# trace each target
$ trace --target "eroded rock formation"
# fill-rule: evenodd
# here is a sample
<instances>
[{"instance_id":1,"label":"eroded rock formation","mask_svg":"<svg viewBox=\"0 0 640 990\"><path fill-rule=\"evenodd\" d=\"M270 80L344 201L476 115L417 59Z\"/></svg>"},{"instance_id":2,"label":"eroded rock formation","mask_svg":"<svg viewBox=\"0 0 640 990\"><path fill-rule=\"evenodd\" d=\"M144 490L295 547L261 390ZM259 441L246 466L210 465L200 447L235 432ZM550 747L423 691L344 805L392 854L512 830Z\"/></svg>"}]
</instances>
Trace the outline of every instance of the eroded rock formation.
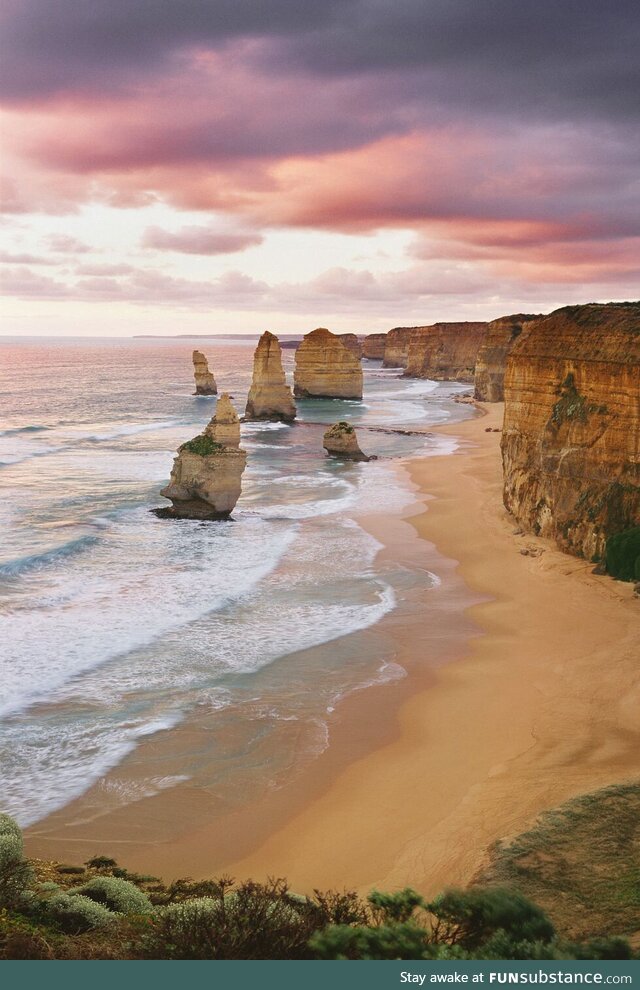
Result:
<instances>
[{"instance_id":1,"label":"eroded rock formation","mask_svg":"<svg viewBox=\"0 0 640 990\"><path fill-rule=\"evenodd\" d=\"M217 401L214 415L205 429L204 433L214 441L228 447L240 447L240 419L228 393L223 393Z\"/></svg>"},{"instance_id":2,"label":"eroded rock formation","mask_svg":"<svg viewBox=\"0 0 640 990\"><path fill-rule=\"evenodd\" d=\"M374 360L384 360L387 333L376 333L367 335L364 339L362 347L363 357Z\"/></svg>"},{"instance_id":3,"label":"eroded rock formation","mask_svg":"<svg viewBox=\"0 0 640 990\"><path fill-rule=\"evenodd\" d=\"M476 400L490 402L504 402L504 381L507 359L513 344L528 321L541 317L528 314L516 314L496 319L488 324L486 334L477 356L475 371L475 387L474 396Z\"/></svg>"},{"instance_id":4,"label":"eroded rock formation","mask_svg":"<svg viewBox=\"0 0 640 990\"><path fill-rule=\"evenodd\" d=\"M383 367L396 367L405 368L407 362L410 338L413 331L418 328L412 327L398 327L390 330L386 335L383 362Z\"/></svg>"},{"instance_id":5,"label":"eroded rock formation","mask_svg":"<svg viewBox=\"0 0 640 990\"><path fill-rule=\"evenodd\" d=\"M283 368L280 344L276 336L267 331L261 336L254 355L253 376L245 411L245 420L278 420L289 422L296 417L296 408L290 387L286 383L285 374Z\"/></svg>"},{"instance_id":6,"label":"eroded rock formation","mask_svg":"<svg viewBox=\"0 0 640 990\"><path fill-rule=\"evenodd\" d=\"M640 302L566 307L527 324L511 349L504 381L505 415L501 446L504 471L504 503L524 529L555 539L567 551L592 559L602 557L606 538L640 523Z\"/></svg>"},{"instance_id":7,"label":"eroded rock formation","mask_svg":"<svg viewBox=\"0 0 640 990\"><path fill-rule=\"evenodd\" d=\"M455 323L438 323L425 327L414 328L409 340L405 375L410 377L469 382L473 382L477 356L487 331L487 322L457 322Z\"/></svg>"},{"instance_id":8,"label":"eroded rock formation","mask_svg":"<svg viewBox=\"0 0 640 990\"><path fill-rule=\"evenodd\" d=\"M224 394L218 401L216 413L204 432L181 446L174 461L169 484L159 493L172 502L172 509L160 510L158 514L191 519L219 519L228 517L235 506L241 493L241 479L246 463L246 452L239 448L239 421L228 395Z\"/></svg>"},{"instance_id":9,"label":"eroded rock formation","mask_svg":"<svg viewBox=\"0 0 640 990\"><path fill-rule=\"evenodd\" d=\"M344 421L339 421L332 425L325 433L323 439L323 446L329 455L348 460L361 461L370 461L369 457L363 453L359 446L355 429L352 425Z\"/></svg>"},{"instance_id":10,"label":"eroded rock formation","mask_svg":"<svg viewBox=\"0 0 640 990\"><path fill-rule=\"evenodd\" d=\"M359 361L362 357L362 346L360 340L356 334L352 333L344 333L337 335L343 343L354 355Z\"/></svg>"},{"instance_id":11,"label":"eroded rock formation","mask_svg":"<svg viewBox=\"0 0 640 990\"><path fill-rule=\"evenodd\" d=\"M207 358L201 351L193 350L192 359L194 368L195 390L195 395L212 395L217 394L217 387L213 373L209 370Z\"/></svg>"},{"instance_id":12,"label":"eroded rock formation","mask_svg":"<svg viewBox=\"0 0 640 990\"><path fill-rule=\"evenodd\" d=\"M363 375L359 359L345 345L339 336L324 328L319 328L306 335L295 354L294 393L295 397L313 397L355 399L361 399L363 390Z\"/></svg>"}]
</instances>

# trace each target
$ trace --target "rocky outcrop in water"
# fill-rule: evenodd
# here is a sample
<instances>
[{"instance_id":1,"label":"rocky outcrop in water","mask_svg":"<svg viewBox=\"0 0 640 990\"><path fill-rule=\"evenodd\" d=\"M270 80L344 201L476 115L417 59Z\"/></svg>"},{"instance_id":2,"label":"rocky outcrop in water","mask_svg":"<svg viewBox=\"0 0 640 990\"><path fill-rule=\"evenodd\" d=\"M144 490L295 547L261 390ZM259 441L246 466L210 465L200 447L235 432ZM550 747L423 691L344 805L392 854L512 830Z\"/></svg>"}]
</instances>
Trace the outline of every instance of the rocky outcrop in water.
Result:
<instances>
[{"instance_id":1,"label":"rocky outcrop in water","mask_svg":"<svg viewBox=\"0 0 640 990\"><path fill-rule=\"evenodd\" d=\"M354 399L361 399L363 392L363 375L359 359L345 345L339 336L324 328L319 328L306 335L295 354L294 393L296 397L312 397Z\"/></svg>"},{"instance_id":2,"label":"rocky outcrop in water","mask_svg":"<svg viewBox=\"0 0 640 990\"><path fill-rule=\"evenodd\" d=\"M640 524L640 302L566 307L527 324L511 348L504 381L505 413L502 440L505 505L524 529L556 540L563 549L590 559L602 557L607 537Z\"/></svg>"},{"instance_id":3,"label":"rocky outcrop in water","mask_svg":"<svg viewBox=\"0 0 640 990\"><path fill-rule=\"evenodd\" d=\"M355 429L352 425L344 421L339 421L332 425L325 433L323 439L323 446L329 455L338 457L345 460L362 461L370 461L369 457L363 453L359 446Z\"/></svg>"},{"instance_id":4,"label":"rocky outcrop in water","mask_svg":"<svg viewBox=\"0 0 640 990\"><path fill-rule=\"evenodd\" d=\"M384 360L387 333L375 333L367 335L364 339L362 346L362 353L364 358L375 360Z\"/></svg>"},{"instance_id":5,"label":"rocky outcrop in water","mask_svg":"<svg viewBox=\"0 0 640 990\"><path fill-rule=\"evenodd\" d=\"M541 316L525 314L517 314L496 319L488 324L486 335L477 355L474 384L474 396L476 400L488 402L504 402L504 378L508 356L513 345L526 323Z\"/></svg>"},{"instance_id":6,"label":"rocky outcrop in water","mask_svg":"<svg viewBox=\"0 0 640 990\"><path fill-rule=\"evenodd\" d=\"M357 335L353 333L336 334L343 343L354 355L359 361L362 357L362 345Z\"/></svg>"},{"instance_id":7,"label":"rocky outcrop in water","mask_svg":"<svg viewBox=\"0 0 640 990\"><path fill-rule=\"evenodd\" d=\"M285 374L283 368L280 344L276 336L267 331L261 336L254 355L253 376L245 411L245 420L278 420L288 422L293 421L296 415L296 408L290 387L286 383Z\"/></svg>"},{"instance_id":8,"label":"rocky outcrop in water","mask_svg":"<svg viewBox=\"0 0 640 990\"><path fill-rule=\"evenodd\" d=\"M158 511L159 515L179 518L211 520L227 518L235 506L241 493L241 478L246 465L246 452L239 447L240 435L239 419L228 395L224 394L218 401L216 413L204 432L181 446L174 461L169 484L159 493L172 502L172 509Z\"/></svg>"},{"instance_id":9,"label":"rocky outcrop in water","mask_svg":"<svg viewBox=\"0 0 640 990\"><path fill-rule=\"evenodd\" d=\"M214 376L209 370L207 358L202 352L194 350L192 356L194 369L195 389L195 395L212 395L217 394L217 388Z\"/></svg>"},{"instance_id":10,"label":"rocky outcrop in water","mask_svg":"<svg viewBox=\"0 0 640 990\"><path fill-rule=\"evenodd\" d=\"M383 359L383 367L395 367L405 368L407 362L410 339L415 327L397 327L389 331L385 336L385 345Z\"/></svg>"},{"instance_id":11,"label":"rocky outcrop in water","mask_svg":"<svg viewBox=\"0 0 640 990\"><path fill-rule=\"evenodd\" d=\"M438 380L449 380L473 383L477 356L487 331L487 322L456 322L454 323L438 323L425 327L415 328L409 338L405 376Z\"/></svg>"}]
</instances>

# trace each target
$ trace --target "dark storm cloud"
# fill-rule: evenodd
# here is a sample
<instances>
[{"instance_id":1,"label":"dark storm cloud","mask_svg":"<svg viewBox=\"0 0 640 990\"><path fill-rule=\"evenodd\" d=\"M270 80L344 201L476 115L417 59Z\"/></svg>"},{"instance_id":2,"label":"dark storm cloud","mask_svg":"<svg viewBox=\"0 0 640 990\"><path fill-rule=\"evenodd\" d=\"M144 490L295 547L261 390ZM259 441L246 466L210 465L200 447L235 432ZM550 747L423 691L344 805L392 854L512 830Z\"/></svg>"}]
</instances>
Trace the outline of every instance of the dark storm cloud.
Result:
<instances>
[{"instance_id":1,"label":"dark storm cloud","mask_svg":"<svg viewBox=\"0 0 640 990\"><path fill-rule=\"evenodd\" d=\"M525 109L538 114L581 114L636 115L640 88L640 7L635 0L347 0L93 0L6 0L2 28L4 56L0 87L8 98L37 98L68 90L86 89L111 93L176 67L183 52L196 48L216 50L231 41L250 40L253 46L245 55L273 73L296 70L325 77L375 72L414 75L422 82L424 103L492 110Z\"/></svg>"}]
</instances>

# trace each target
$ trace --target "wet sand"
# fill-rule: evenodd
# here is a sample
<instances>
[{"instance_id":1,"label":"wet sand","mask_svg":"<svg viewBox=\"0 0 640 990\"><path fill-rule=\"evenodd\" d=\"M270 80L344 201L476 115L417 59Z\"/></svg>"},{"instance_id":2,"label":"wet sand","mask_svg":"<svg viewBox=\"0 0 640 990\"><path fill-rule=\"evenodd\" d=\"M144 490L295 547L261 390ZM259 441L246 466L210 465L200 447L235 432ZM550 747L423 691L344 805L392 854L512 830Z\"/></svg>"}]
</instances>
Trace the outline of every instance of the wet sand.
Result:
<instances>
[{"instance_id":1,"label":"wet sand","mask_svg":"<svg viewBox=\"0 0 640 990\"><path fill-rule=\"evenodd\" d=\"M405 520L371 517L363 521L386 546L384 553L422 559L444 577L437 603L431 593L393 613L366 634L381 637L410 676L399 682L354 694L340 706L330 727L330 746L301 777L239 812L212 811L208 797L180 786L107 816L82 823L78 801L30 830L28 850L33 854L77 860L97 852L112 854L131 867L169 877L227 872L237 877L286 876L298 891L330 886L356 888L414 886L428 893L472 879L492 842L518 833L544 811L577 794L640 776L640 735L636 717L640 700L639 605L630 586L592 575L590 565L563 554L541 539L514 535L515 525L501 505L500 433L485 430L500 425L503 406L488 406L486 416L437 430L463 439L458 453L412 461L409 472L426 509ZM173 746L190 727L168 733ZM538 557L520 553L527 548L543 551Z\"/></svg>"}]
</instances>

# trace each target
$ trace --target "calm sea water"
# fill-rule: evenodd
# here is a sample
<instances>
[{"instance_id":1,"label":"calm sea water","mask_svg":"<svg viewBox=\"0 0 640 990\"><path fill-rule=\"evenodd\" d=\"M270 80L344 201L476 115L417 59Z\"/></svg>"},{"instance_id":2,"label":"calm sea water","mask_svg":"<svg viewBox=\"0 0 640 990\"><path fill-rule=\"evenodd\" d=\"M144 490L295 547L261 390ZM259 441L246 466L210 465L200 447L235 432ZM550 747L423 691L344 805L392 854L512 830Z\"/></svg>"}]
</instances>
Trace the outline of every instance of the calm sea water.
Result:
<instances>
[{"instance_id":1,"label":"calm sea water","mask_svg":"<svg viewBox=\"0 0 640 990\"><path fill-rule=\"evenodd\" d=\"M290 662L302 651L372 625L395 606L408 583L437 584L437 576L421 570L412 575L376 567L379 545L355 520L364 513L399 509L413 501L392 466L395 459L447 449L447 439L372 431L369 427L422 429L469 413L452 400L460 385L402 380L397 372L365 360L365 401L300 401L298 425L246 424L241 428L248 464L233 522L205 523L160 520L152 514L178 445L202 430L213 413L216 399L192 396L191 343L172 340L5 340L0 342L0 657L0 805L28 825L83 793L152 737L201 711L215 714L224 734L211 733L206 761L188 753L175 775L150 776L136 790L109 778L114 801L125 802L207 772L200 785L232 791L253 774L275 782L293 758L284 745L283 726L295 724L296 752L318 753L326 743L326 714L349 692L404 674L395 664L375 651L334 651L329 662ZM254 342L203 341L221 391L230 391L242 413L250 381ZM326 458L321 445L323 425L342 418L360 426L360 446L381 459L368 464L345 464ZM284 360L290 372L294 356L288 350Z\"/></svg>"}]
</instances>

